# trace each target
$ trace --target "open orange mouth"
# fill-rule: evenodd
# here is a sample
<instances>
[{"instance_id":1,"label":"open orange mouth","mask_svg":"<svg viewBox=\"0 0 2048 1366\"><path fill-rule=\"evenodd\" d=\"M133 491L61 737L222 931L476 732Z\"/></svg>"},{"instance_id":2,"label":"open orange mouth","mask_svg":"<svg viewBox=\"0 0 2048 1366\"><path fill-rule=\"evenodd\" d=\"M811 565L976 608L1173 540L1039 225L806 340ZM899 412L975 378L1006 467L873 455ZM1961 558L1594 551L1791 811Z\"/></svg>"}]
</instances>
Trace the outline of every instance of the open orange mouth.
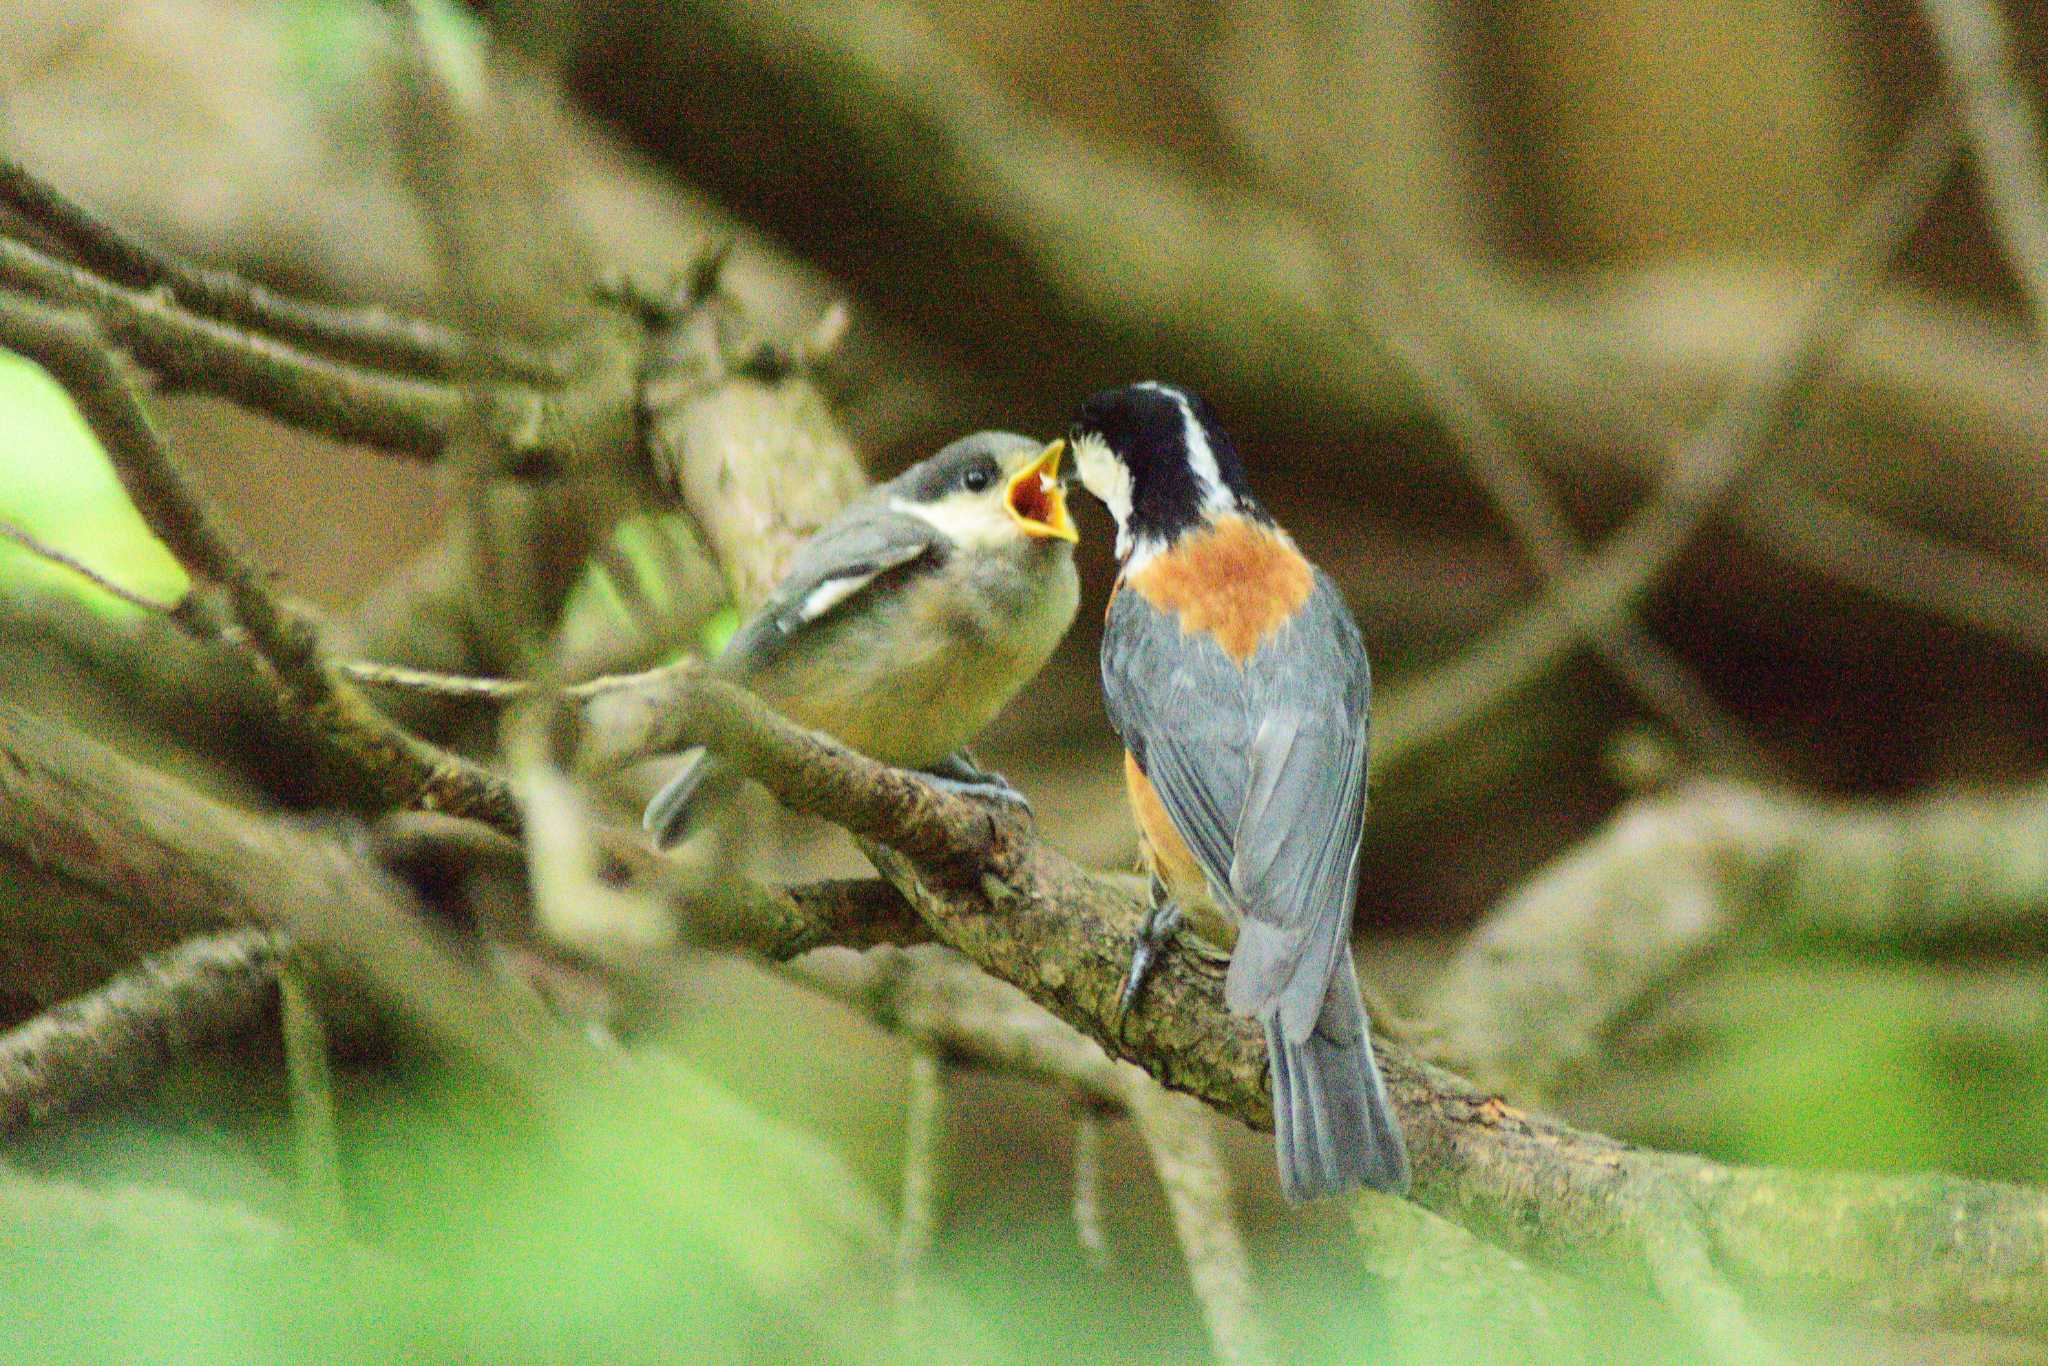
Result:
<instances>
[{"instance_id":1,"label":"open orange mouth","mask_svg":"<svg viewBox=\"0 0 2048 1366\"><path fill-rule=\"evenodd\" d=\"M1069 515L1064 489L1058 478L1058 471L1066 446L1065 440L1054 440L1036 459L1012 476L1006 488L1005 505L1026 535L1078 543L1078 533Z\"/></svg>"}]
</instances>

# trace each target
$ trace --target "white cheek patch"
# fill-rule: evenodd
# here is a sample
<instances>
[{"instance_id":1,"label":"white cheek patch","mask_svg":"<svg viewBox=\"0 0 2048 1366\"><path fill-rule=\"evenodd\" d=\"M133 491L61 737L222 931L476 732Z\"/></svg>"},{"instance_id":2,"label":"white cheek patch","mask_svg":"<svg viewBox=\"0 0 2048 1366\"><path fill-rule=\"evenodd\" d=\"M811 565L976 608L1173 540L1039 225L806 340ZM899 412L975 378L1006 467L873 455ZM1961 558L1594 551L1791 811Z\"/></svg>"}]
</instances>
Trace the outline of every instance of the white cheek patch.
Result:
<instances>
[{"instance_id":1,"label":"white cheek patch","mask_svg":"<svg viewBox=\"0 0 2048 1366\"><path fill-rule=\"evenodd\" d=\"M1121 556L1131 550L1127 526L1132 506L1132 480L1128 468L1112 454L1106 443L1096 436L1083 435L1073 445L1076 468L1085 487L1107 507L1118 527L1117 552Z\"/></svg>"},{"instance_id":2,"label":"white cheek patch","mask_svg":"<svg viewBox=\"0 0 2048 1366\"><path fill-rule=\"evenodd\" d=\"M956 546L968 549L990 549L1012 544L1021 536L1020 530L998 496L955 493L933 503L914 503L899 499L892 501L894 509L922 519L937 530Z\"/></svg>"}]
</instances>

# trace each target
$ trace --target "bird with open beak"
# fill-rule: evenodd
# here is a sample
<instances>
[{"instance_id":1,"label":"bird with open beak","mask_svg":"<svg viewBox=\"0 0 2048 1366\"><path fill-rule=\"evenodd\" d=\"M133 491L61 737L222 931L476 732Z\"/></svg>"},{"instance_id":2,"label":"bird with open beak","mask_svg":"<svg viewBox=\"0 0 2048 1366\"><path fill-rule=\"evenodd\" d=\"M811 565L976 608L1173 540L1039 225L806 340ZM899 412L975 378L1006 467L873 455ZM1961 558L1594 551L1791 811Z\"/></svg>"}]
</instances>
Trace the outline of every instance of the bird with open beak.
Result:
<instances>
[{"instance_id":1,"label":"bird with open beak","mask_svg":"<svg viewBox=\"0 0 2048 1366\"><path fill-rule=\"evenodd\" d=\"M857 500L800 547L781 581L710 668L747 687L790 718L887 763L923 770L943 785L977 796L1022 801L1000 776L979 770L964 748L1022 686L1038 673L1074 619L1078 601L1074 530L1060 473L1064 443L1049 445L1010 433L983 432L958 440ZM692 800L718 765L699 749L648 805L642 822L659 846L668 847L687 834Z\"/></svg>"},{"instance_id":2,"label":"bird with open beak","mask_svg":"<svg viewBox=\"0 0 2048 1366\"><path fill-rule=\"evenodd\" d=\"M1100 650L1106 709L1124 744L1127 793L1153 878L1154 906L1134 955L1124 1005L1134 1005L1151 961L1185 918L1198 935L1231 951L1224 992L1228 1008L1262 1021L1267 1039L1278 1166L1285 1195L1297 1202L1360 1187L1404 1192L1410 1179L1405 1146L1372 1055L1350 941L1367 785L1370 670L1360 634L1338 590L1252 496L1236 451L1205 405L1180 389L1150 382L1098 394L1080 407L1069 433L1079 476L1115 517L1120 568Z\"/></svg>"}]
</instances>

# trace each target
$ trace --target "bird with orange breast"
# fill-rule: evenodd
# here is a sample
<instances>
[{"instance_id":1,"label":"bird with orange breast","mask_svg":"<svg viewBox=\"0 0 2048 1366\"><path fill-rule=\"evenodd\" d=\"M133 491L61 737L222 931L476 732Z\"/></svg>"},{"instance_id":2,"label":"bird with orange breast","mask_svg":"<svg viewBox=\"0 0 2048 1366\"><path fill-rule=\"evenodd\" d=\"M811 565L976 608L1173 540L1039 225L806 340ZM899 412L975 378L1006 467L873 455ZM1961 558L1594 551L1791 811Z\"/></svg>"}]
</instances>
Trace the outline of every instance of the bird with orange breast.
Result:
<instances>
[{"instance_id":1,"label":"bird with orange breast","mask_svg":"<svg viewBox=\"0 0 2048 1366\"><path fill-rule=\"evenodd\" d=\"M1230 952L1224 998L1230 1010L1262 1021L1268 1047L1278 1169L1286 1197L1299 1202L1364 1186L1401 1193L1410 1183L1405 1146L1373 1057L1350 942L1367 783L1370 670L1359 631L1340 593L1251 495L1236 451L1201 400L1169 385L1146 383L1100 393L1081 406L1067 436L1081 480L1115 517L1120 569L1100 653L1107 713L1124 744L1128 795L1152 876L1154 904L1136 948L1123 999L1130 1009L1157 954L1183 923Z\"/></svg>"}]
</instances>

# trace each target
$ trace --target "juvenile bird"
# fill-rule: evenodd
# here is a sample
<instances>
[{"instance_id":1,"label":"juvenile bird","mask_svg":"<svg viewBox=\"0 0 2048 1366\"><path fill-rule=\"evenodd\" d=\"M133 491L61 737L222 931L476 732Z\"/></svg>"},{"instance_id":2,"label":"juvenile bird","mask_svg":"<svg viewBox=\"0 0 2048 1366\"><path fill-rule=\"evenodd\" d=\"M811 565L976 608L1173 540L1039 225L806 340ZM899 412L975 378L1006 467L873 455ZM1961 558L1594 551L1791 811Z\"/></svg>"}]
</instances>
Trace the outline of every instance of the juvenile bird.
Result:
<instances>
[{"instance_id":1,"label":"juvenile bird","mask_svg":"<svg viewBox=\"0 0 2048 1366\"><path fill-rule=\"evenodd\" d=\"M1235 450L1202 401L1174 387L1149 382L1098 394L1081 406L1068 434L1079 476L1115 517L1120 568L1100 652L1107 712L1125 747L1126 788L1152 875L1154 905L1134 954L1123 1002L1132 1005L1155 955L1188 914L1197 933L1231 951L1224 996L1230 1010L1262 1020L1268 1047L1278 1166L1286 1197L1299 1202L1364 1185L1400 1193L1410 1182L1405 1146L1372 1055L1350 942L1367 782L1370 671L1359 632L1339 592L1253 498Z\"/></svg>"},{"instance_id":2,"label":"juvenile bird","mask_svg":"<svg viewBox=\"0 0 2048 1366\"><path fill-rule=\"evenodd\" d=\"M1002 432L982 432L958 440L857 500L798 549L784 577L710 667L747 687L785 715L884 762L925 770L942 784L967 793L1022 801L1000 777L975 768L963 748L1043 665L1074 618L1079 596L1072 549L1077 539L1058 471L1064 447ZM662 848L685 835L692 798L717 769L716 760L694 749L680 772L648 804L642 824Z\"/></svg>"}]
</instances>

